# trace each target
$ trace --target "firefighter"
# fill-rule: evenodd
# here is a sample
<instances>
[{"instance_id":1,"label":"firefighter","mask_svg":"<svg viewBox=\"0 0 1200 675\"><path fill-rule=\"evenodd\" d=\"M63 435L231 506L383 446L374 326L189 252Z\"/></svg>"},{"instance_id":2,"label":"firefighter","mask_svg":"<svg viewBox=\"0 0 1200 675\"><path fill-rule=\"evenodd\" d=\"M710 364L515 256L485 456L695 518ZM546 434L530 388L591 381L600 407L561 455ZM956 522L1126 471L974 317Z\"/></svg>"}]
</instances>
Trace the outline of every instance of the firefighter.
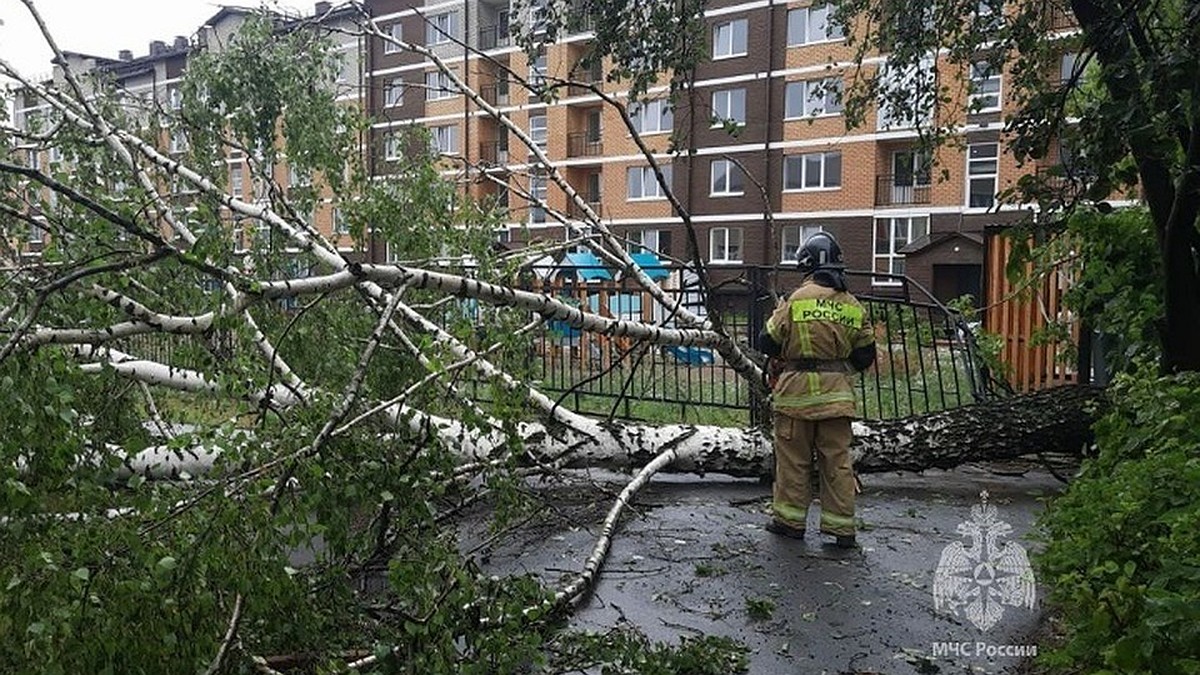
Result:
<instances>
[{"instance_id":1,"label":"firefighter","mask_svg":"<svg viewBox=\"0 0 1200 675\"><path fill-rule=\"evenodd\" d=\"M852 378L872 365L875 359L874 337L862 305L848 291L840 247L832 236L821 231L808 238L797 253L797 264L804 277L801 286L776 308L759 338L762 351L773 360L779 375L773 386L772 402L774 415L775 470L771 519L765 528L772 533L803 539L811 497L810 481L814 451L818 457L820 484L820 532L834 536L835 546L855 548L855 500L856 484L849 449L852 438L851 421L856 412Z\"/></svg>"}]
</instances>

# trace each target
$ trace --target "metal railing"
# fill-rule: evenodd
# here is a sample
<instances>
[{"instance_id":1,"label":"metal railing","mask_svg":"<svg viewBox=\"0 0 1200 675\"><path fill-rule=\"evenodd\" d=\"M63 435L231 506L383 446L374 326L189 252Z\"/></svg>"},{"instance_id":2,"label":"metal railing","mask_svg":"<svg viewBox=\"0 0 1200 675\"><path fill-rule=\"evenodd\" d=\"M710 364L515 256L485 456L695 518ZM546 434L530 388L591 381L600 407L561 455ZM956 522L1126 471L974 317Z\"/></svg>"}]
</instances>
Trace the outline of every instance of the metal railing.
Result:
<instances>
[{"instance_id":1,"label":"metal railing","mask_svg":"<svg viewBox=\"0 0 1200 675\"><path fill-rule=\"evenodd\" d=\"M603 155L603 145L601 140L593 134L588 132L568 133L568 142L567 153L568 157L597 157Z\"/></svg>"},{"instance_id":2,"label":"metal railing","mask_svg":"<svg viewBox=\"0 0 1200 675\"><path fill-rule=\"evenodd\" d=\"M487 26L480 26L478 36L479 48L483 50L488 50L508 46L511 41L507 26L501 25L491 25Z\"/></svg>"},{"instance_id":3,"label":"metal railing","mask_svg":"<svg viewBox=\"0 0 1200 675\"><path fill-rule=\"evenodd\" d=\"M507 147L502 145L500 141L480 142L479 151L479 158L481 163L499 166L504 166L508 164L509 160L509 152Z\"/></svg>"},{"instance_id":4,"label":"metal railing","mask_svg":"<svg viewBox=\"0 0 1200 675\"><path fill-rule=\"evenodd\" d=\"M769 420L769 404L760 385L749 382L710 348L653 346L622 337L582 332L561 321L549 321L535 334L518 367L543 391L557 397L560 404L582 413L628 419L745 425ZM959 313L947 308L921 286L904 276L896 276L895 294L858 293L876 338L877 364L856 379L855 390L859 415L868 419L890 419L954 408L997 396L994 382L978 351L971 328ZM674 326L674 321L643 289L600 268L562 267L538 270L521 284L525 289L550 295L604 316ZM717 312L725 332L742 345L754 345L777 301L764 282L772 272L765 268L746 268L741 279L711 291L707 306ZM680 270L672 269L663 290L693 311L705 312L698 290L682 288ZM799 283L798 275L783 273L777 280L785 293ZM852 272L847 274L869 286L870 272ZM486 401L488 388L480 381L475 393Z\"/></svg>"},{"instance_id":5,"label":"metal railing","mask_svg":"<svg viewBox=\"0 0 1200 675\"><path fill-rule=\"evenodd\" d=\"M929 204L931 199L929 182L918 184L912 176L905 177L901 182L906 184L897 184L896 175L889 174L887 175L878 175L876 181L875 202L876 206L886 206L916 204Z\"/></svg>"}]
</instances>

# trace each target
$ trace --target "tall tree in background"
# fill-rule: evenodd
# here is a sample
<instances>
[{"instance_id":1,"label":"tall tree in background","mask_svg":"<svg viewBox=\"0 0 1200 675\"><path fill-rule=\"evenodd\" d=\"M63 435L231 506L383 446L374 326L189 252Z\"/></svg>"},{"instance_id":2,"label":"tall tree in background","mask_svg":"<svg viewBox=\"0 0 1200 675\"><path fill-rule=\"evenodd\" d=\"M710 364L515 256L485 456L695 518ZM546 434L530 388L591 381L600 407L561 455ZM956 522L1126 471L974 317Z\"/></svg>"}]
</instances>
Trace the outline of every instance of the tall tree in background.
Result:
<instances>
[{"instance_id":1,"label":"tall tree in background","mask_svg":"<svg viewBox=\"0 0 1200 675\"><path fill-rule=\"evenodd\" d=\"M1164 277L1164 313L1158 327L1164 371L1200 371L1200 84L1200 4L1178 0L948 0L842 0L836 14L853 29L847 35L858 47L858 62L877 53L887 57L884 67L856 69L847 104L849 122L861 122L877 103L918 124L936 142L954 138L965 111L956 92L968 86L971 64L983 60L1005 69L1006 95L1017 103L1018 112L1005 122L1011 150L1020 161L1057 165L1024 181L1012 197L1021 203L1038 202L1043 206L1042 225L1061 226L1065 219L1058 216L1085 201L1098 202L1124 195L1138 195L1151 215ZM953 68L930 68L936 55Z\"/></svg>"}]
</instances>

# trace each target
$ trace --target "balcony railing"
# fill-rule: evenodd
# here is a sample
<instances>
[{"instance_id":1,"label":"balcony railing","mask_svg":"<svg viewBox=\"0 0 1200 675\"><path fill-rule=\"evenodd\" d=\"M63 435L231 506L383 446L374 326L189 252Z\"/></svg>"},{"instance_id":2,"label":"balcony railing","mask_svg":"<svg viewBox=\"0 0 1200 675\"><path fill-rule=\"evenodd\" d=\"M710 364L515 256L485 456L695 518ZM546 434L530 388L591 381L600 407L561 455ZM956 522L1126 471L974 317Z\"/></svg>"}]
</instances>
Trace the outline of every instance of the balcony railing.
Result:
<instances>
[{"instance_id":1,"label":"balcony railing","mask_svg":"<svg viewBox=\"0 0 1200 675\"><path fill-rule=\"evenodd\" d=\"M603 153L603 148L602 141L593 134L584 132L568 134L568 157L590 157L601 156Z\"/></svg>"},{"instance_id":2,"label":"balcony railing","mask_svg":"<svg viewBox=\"0 0 1200 675\"><path fill-rule=\"evenodd\" d=\"M508 165L509 159L508 147L502 147L500 141L482 142L479 147L480 163L500 166Z\"/></svg>"},{"instance_id":3,"label":"balcony railing","mask_svg":"<svg viewBox=\"0 0 1200 675\"><path fill-rule=\"evenodd\" d=\"M1063 30L1077 27L1076 18L1069 8L1050 3L1045 9L1046 22L1050 30Z\"/></svg>"},{"instance_id":4,"label":"balcony railing","mask_svg":"<svg viewBox=\"0 0 1200 675\"><path fill-rule=\"evenodd\" d=\"M603 217L603 211L600 195L585 195L583 198L589 208L594 212L597 217ZM585 214L584 209L577 205L574 201L569 202L568 214L573 219L585 219Z\"/></svg>"},{"instance_id":5,"label":"balcony railing","mask_svg":"<svg viewBox=\"0 0 1200 675\"><path fill-rule=\"evenodd\" d=\"M508 46L511 41L507 25L492 25L490 26L483 26L479 28L479 48L483 50L488 50Z\"/></svg>"},{"instance_id":6,"label":"balcony railing","mask_svg":"<svg viewBox=\"0 0 1200 675\"><path fill-rule=\"evenodd\" d=\"M898 181L896 175L878 175L876 185L875 202L876 206L888 206L918 204L930 204L930 185L917 183L912 176L900 177Z\"/></svg>"}]
</instances>

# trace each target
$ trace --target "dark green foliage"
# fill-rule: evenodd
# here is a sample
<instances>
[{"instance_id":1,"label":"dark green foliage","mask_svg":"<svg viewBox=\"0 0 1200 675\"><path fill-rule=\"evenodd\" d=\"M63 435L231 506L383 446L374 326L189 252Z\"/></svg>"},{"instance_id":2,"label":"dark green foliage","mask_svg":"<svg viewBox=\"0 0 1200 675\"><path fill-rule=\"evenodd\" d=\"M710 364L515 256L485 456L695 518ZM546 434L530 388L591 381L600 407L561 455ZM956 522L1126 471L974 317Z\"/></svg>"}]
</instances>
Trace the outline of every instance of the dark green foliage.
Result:
<instances>
[{"instance_id":1,"label":"dark green foliage","mask_svg":"<svg viewBox=\"0 0 1200 675\"><path fill-rule=\"evenodd\" d=\"M566 634L553 644L555 672L596 672L606 675L727 675L748 672L746 649L728 638L719 637L683 638L677 647L651 642L642 634L628 629L617 629L605 634Z\"/></svg>"},{"instance_id":2,"label":"dark green foliage","mask_svg":"<svg viewBox=\"0 0 1200 675\"><path fill-rule=\"evenodd\" d=\"M1038 558L1039 580L1050 588L1050 600L1060 611L1066 632L1064 644L1046 657L1048 663L1074 672L1163 673L1200 673L1200 427L1195 423L1200 412L1200 378L1195 373L1157 379L1145 370L1119 379L1112 389L1113 410L1095 426L1100 455L1086 463L1082 474L1041 520L1046 549Z\"/></svg>"}]
</instances>

